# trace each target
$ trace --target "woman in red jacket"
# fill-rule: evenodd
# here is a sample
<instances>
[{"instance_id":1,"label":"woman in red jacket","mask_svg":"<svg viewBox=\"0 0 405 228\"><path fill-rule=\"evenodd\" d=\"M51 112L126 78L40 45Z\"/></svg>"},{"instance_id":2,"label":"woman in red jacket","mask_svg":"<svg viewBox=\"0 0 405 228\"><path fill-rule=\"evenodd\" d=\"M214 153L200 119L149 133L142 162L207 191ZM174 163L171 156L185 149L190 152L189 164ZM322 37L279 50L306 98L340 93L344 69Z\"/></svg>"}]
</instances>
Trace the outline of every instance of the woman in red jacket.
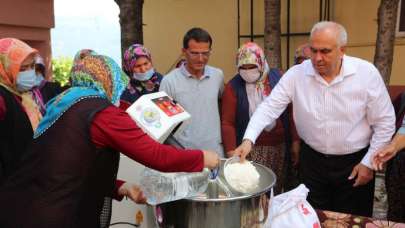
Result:
<instances>
[{"instance_id":1,"label":"woman in red jacket","mask_svg":"<svg viewBox=\"0 0 405 228\"><path fill-rule=\"evenodd\" d=\"M233 77L226 85L222 99L221 122L222 135L224 147L228 157L232 155L233 151L241 142L250 118L255 110L264 98L268 96L275 85L278 81L281 75L279 69L269 69L266 62L263 50L255 43L250 42L241 46L237 55L237 62L238 74ZM264 165L272 169L277 176L277 184L274 190L276 194L282 192L286 164L285 160L286 150L291 144L291 134L296 138L295 128L288 113L284 113L277 121L275 125L267 126L256 142L254 149L249 155L248 159ZM295 142L296 146L299 143Z\"/></svg>"},{"instance_id":2,"label":"woman in red jacket","mask_svg":"<svg viewBox=\"0 0 405 228\"><path fill-rule=\"evenodd\" d=\"M103 217L103 207L111 205L111 199L119 187L116 183L116 176L118 168L120 152L144 165L161 171L172 172L179 171L190 172L201 171L205 167L213 168L218 165L219 159L215 152L196 150L183 150L170 146L159 144L143 132L126 113L112 104L118 105L121 94L128 82L128 78L111 58L92 53L75 60L70 76L72 87L50 101L45 114L34 134L34 142L28 151L15 174L8 179L0 189L0 227L103 227L109 224L109 217Z\"/></svg>"}]
</instances>

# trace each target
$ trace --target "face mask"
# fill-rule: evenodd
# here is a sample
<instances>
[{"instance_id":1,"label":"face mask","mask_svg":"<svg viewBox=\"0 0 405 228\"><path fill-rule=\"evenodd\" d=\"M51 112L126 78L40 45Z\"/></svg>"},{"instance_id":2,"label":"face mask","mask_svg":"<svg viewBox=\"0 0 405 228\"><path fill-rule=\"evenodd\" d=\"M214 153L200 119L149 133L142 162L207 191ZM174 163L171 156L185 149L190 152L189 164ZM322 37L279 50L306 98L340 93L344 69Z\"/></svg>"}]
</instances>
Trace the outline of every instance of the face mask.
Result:
<instances>
[{"instance_id":1,"label":"face mask","mask_svg":"<svg viewBox=\"0 0 405 228\"><path fill-rule=\"evenodd\" d=\"M17 90L21 92L27 91L33 88L35 85L37 78L37 77L36 73L34 69L30 70L29 70L21 72L17 75L17 80L16 82L17 86Z\"/></svg>"},{"instance_id":2,"label":"face mask","mask_svg":"<svg viewBox=\"0 0 405 228\"><path fill-rule=\"evenodd\" d=\"M261 74L258 68L253 68L255 69L241 69L240 68L239 73L244 80L248 83L254 83L260 78Z\"/></svg>"},{"instance_id":3,"label":"face mask","mask_svg":"<svg viewBox=\"0 0 405 228\"><path fill-rule=\"evenodd\" d=\"M35 82L35 85L33 86L37 86L41 85L41 84L44 79L43 75L40 73L35 74L37 75Z\"/></svg>"},{"instance_id":4,"label":"face mask","mask_svg":"<svg viewBox=\"0 0 405 228\"><path fill-rule=\"evenodd\" d=\"M135 73L134 71L133 76L133 78L140 81L145 81L150 79L154 74L155 73L154 68L152 68L144 73Z\"/></svg>"}]
</instances>

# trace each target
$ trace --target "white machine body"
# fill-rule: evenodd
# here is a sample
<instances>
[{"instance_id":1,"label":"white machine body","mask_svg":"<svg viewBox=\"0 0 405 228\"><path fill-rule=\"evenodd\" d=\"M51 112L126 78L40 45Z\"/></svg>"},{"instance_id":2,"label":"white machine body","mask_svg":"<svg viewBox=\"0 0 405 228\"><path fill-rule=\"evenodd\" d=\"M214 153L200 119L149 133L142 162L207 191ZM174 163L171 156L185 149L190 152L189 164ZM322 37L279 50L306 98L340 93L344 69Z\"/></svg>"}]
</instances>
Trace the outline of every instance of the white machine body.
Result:
<instances>
[{"instance_id":1,"label":"white machine body","mask_svg":"<svg viewBox=\"0 0 405 228\"><path fill-rule=\"evenodd\" d=\"M178 134L184 126L184 123L188 121L191 117L191 115L185 111L183 107L173 101L164 91L143 95L134 103L129 107L126 111L137 124L147 134L157 141L163 143L170 134Z\"/></svg>"},{"instance_id":2,"label":"white machine body","mask_svg":"<svg viewBox=\"0 0 405 228\"><path fill-rule=\"evenodd\" d=\"M158 142L163 143L170 134L179 134L186 123L192 116L185 111L183 107L176 103L164 92L158 92L141 96L136 102L129 107L126 111L143 131ZM113 200L113 206L111 222L116 228L126 228L130 226L124 223L136 224L139 228L153 228L157 226L153 212L153 208L150 206L136 204L127 198L120 202ZM142 170L144 169L144 166L121 154L120 164L118 174L118 178L133 183L139 183Z\"/></svg>"}]
</instances>

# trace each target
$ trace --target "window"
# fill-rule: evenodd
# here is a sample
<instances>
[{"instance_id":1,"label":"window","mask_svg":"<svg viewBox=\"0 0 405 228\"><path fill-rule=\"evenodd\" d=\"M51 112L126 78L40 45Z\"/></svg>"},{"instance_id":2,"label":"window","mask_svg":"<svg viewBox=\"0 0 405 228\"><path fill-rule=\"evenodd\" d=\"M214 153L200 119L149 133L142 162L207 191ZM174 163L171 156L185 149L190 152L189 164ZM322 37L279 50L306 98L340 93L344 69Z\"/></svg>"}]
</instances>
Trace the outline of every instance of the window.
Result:
<instances>
[{"instance_id":1,"label":"window","mask_svg":"<svg viewBox=\"0 0 405 228\"><path fill-rule=\"evenodd\" d=\"M405 37L405 1L403 5L402 2L402 0L400 0L399 3L398 9L396 34L397 37Z\"/></svg>"}]
</instances>

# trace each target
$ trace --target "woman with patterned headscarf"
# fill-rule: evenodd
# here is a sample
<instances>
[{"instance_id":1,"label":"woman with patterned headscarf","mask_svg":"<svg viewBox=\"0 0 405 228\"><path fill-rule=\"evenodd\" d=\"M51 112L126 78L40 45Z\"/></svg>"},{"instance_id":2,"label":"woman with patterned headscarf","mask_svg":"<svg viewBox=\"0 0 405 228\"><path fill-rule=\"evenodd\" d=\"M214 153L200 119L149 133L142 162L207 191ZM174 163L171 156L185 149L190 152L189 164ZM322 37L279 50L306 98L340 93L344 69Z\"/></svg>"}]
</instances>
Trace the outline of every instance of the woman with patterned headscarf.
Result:
<instances>
[{"instance_id":1,"label":"woman with patterned headscarf","mask_svg":"<svg viewBox=\"0 0 405 228\"><path fill-rule=\"evenodd\" d=\"M30 93L26 92L34 87L37 80L37 76L35 72L35 67L34 57L37 53L37 51L18 39L10 38L0 39L0 186L5 178L15 171L16 165L32 140L33 131L37 128L38 124L42 117L40 106L34 100Z\"/></svg>"},{"instance_id":2,"label":"woman with patterned headscarf","mask_svg":"<svg viewBox=\"0 0 405 228\"><path fill-rule=\"evenodd\" d=\"M241 46L237 54L237 74L226 84L222 100L221 124L223 144L228 157L233 155L232 152L241 142L251 116L263 99L270 94L272 89L278 81L281 75L279 69L269 69L263 50L255 43L249 42ZM288 126L291 122L287 113L284 113L277 121L274 125L267 126L256 142L254 149L249 155L248 159L266 166L272 169L277 176L277 184L275 188L275 193L281 193L283 186L283 174L285 170L284 164L286 149L286 142L291 142L290 133L291 129L296 129L292 126Z\"/></svg>"},{"instance_id":3,"label":"woman with patterned headscarf","mask_svg":"<svg viewBox=\"0 0 405 228\"><path fill-rule=\"evenodd\" d=\"M142 199L142 193L130 193L131 189L123 187L122 183L116 183L116 178L120 156L119 151L134 160L154 169L169 172L182 171L189 172L202 170L204 166L210 168L217 167L219 158L214 152L195 150L182 150L171 146L159 144L143 132L130 117L127 113L113 105L118 103L120 97L128 82L128 78L111 58L100 55L89 54L74 63L70 74L72 87L53 99L48 103L46 113L34 134L34 142L15 174L10 177L0 189L0 227L107 227L109 223L109 216L104 217L105 209L111 206L111 198L116 192L116 198L127 195L136 202Z\"/></svg>"},{"instance_id":4,"label":"woman with patterned headscarf","mask_svg":"<svg viewBox=\"0 0 405 228\"><path fill-rule=\"evenodd\" d=\"M160 73L156 72L153 66L151 54L143 45L139 44L134 44L125 51L123 59L124 63L123 64L125 73L130 77L130 82L121 97L121 99L131 104L137 100L142 95L159 91L159 86L162 79L162 75Z\"/></svg>"}]
</instances>

